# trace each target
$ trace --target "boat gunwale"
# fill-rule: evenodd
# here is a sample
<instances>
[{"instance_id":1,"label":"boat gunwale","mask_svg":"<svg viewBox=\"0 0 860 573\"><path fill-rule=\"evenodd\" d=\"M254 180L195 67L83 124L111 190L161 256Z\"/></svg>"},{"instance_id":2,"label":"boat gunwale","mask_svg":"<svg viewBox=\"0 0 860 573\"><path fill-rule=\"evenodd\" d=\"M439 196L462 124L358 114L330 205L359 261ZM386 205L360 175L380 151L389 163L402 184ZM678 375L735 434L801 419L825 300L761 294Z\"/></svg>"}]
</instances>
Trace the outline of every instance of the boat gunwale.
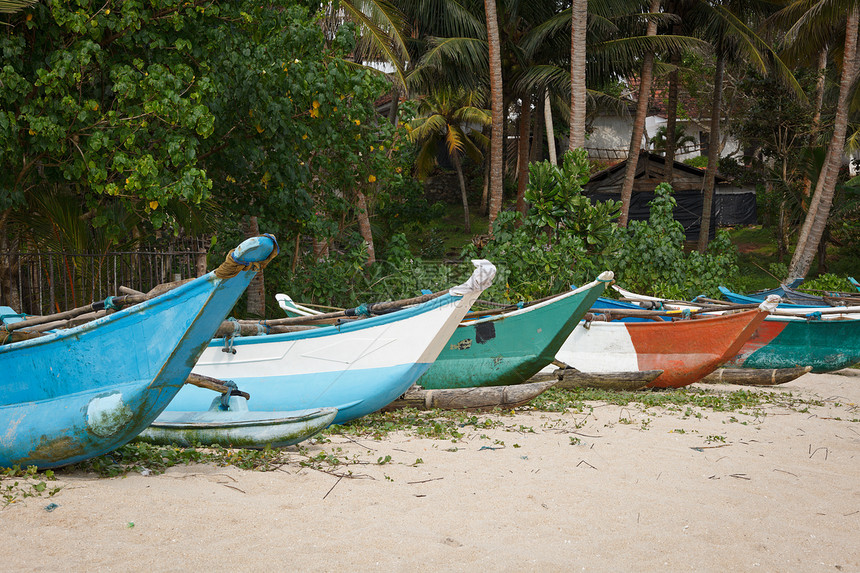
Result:
<instances>
[{"instance_id":1,"label":"boat gunwale","mask_svg":"<svg viewBox=\"0 0 860 573\"><path fill-rule=\"evenodd\" d=\"M595 280L574 290L564 292L533 305L528 306L508 312L464 321L460 322L460 326L470 326L481 323L497 321L517 316L541 309L551 304L558 302L562 299L568 298L578 294L586 293L595 287L600 285L606 281Z\"/></svg>"},{"instance_id":2,"label":"boat gunwale","mask_svg":"<svg viewBox=\"0 0 860 573\"><path fill-rule=\"evenodd\" d=\"M292 332L271 334L263 334L248 336L234 336L231 343L235 346L253 344L260 344L280 342L290 342L301 339L316 338L345 333L355 332L404 320L422 315L452 303L456 304L462 300L465 295L453 295L446 293L432 300L392 312L363 319L354 320L340 324L320 326L316 328ZM208 346L220 346L224 344L224 338L214 338Z\"/></svg>"}]
</instances>

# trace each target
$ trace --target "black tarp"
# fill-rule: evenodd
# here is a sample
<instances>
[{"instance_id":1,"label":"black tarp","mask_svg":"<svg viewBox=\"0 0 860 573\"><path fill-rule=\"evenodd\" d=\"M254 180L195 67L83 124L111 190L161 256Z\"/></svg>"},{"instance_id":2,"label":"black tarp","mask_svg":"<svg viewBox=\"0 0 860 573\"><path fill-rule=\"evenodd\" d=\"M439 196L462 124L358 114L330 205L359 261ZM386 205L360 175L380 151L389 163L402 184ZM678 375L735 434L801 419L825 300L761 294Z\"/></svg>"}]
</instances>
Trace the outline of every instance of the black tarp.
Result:
<instances>
[{"instance_id":1,"label":"black tarp","mask_svg":"<svg viewBox=\"0 0 860 573\"><path fill-rule=\"evenodd\" d=\"M724 193L715 195L714 210L717 221L719 226L753 225L757 223L756 197L755 192L730 193Z\"/></svg>"},{"instance_id":2,"label":"black tarp","mask_svg":"<svg viewBox=\"0 0 860 573\"><path fill-rule=\"evenodd\" d=\"M677 191L672 194L677 204L673 211L674 218L681 223L684 228L686 241L697 241L700 231L700 226L703 198L701 191ZM654 199L654 192L633 192L629 213L629 220L648 220L650 213L649 203ZM593 201L620 200L620 194L614 193L590 193L586 195ZM713 239L715 235L716 223L716 213L713 209L709 233L709 239Z\"/></svg>"}]
</instances>

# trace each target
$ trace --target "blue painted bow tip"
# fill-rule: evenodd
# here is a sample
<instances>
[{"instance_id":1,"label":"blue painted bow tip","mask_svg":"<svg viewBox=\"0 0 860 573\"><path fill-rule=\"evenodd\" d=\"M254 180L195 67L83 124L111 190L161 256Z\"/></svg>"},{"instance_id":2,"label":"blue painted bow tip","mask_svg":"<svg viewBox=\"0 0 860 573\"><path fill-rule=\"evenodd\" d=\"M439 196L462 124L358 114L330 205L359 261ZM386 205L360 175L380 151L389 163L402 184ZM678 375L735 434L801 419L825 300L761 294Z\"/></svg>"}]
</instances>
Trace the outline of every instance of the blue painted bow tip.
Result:
<instances>
[{"instance_id":1,"label":"blue painted bow tip","mask_svg":"<svg viewBox=\"0 0 860 573\"><path fill-rule=\"evenodd\" d=\"M253 237L245 240L233 251L232 257L235 262L242 264L246 264L254 262L261 262L268 258L272 252L279 253L279 247L276 238L270 234Z\"/></svg>"}]
</instances>

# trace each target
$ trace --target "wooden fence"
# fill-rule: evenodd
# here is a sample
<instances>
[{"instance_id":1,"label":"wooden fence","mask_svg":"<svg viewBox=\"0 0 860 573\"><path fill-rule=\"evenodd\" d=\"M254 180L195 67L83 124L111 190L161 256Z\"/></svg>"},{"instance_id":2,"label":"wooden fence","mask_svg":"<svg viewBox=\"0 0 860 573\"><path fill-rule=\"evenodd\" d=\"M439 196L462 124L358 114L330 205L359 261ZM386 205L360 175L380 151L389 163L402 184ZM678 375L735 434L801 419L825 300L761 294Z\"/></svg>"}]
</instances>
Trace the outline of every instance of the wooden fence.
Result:
<instances>
[{"instance_id":1,"label":"wooden fence","mask_svg":"<svg viewBox=\"0 0 860 573\"><path fill-rule=\"evenodd\" d=\"M77 307L118 294L120 285L144 292L159 284L199 276L206 272L206 250L201 247L194 250L157 252L153 251L111 252L102 254L49 252L29 253L0 253L0 304L8 306L21 313L37 315L48 314Z\"/></svg>"}]
</instances>

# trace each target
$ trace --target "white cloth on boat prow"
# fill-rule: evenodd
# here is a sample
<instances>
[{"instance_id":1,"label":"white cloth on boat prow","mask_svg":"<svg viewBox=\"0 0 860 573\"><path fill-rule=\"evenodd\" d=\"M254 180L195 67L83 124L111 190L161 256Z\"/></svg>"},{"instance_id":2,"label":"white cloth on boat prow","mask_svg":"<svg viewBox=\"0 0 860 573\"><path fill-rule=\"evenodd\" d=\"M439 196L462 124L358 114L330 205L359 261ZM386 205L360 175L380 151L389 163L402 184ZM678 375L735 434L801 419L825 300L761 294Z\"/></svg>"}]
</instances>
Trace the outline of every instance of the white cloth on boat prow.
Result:
<instances>
[{"instance_id":1,"label":"white cloth on boat prow","mask_svg":"<svg viewBox=\"0 0 860 573\"><path fill-rule=\"evenodd\" d=\"M483 259L479 259L471 261L476 268L468 280L463 284L453 287L449 290L449 294L454 295L465 295L470 293L483 291L491 285L496 274L496 267L489 260Z\"/></svg>"},{"instance_id":2,"label":"white cloth on boat prow","mask_svg":"<svg viewBox=\"0 0 860 573\"><path fill-rule=\"evenodd\" d=\"M772 313L776 310L781 301L781 297L777 295L771 295L767 296L765 300L759 305L758 309Z\"/></svg>"}]
</instances>

